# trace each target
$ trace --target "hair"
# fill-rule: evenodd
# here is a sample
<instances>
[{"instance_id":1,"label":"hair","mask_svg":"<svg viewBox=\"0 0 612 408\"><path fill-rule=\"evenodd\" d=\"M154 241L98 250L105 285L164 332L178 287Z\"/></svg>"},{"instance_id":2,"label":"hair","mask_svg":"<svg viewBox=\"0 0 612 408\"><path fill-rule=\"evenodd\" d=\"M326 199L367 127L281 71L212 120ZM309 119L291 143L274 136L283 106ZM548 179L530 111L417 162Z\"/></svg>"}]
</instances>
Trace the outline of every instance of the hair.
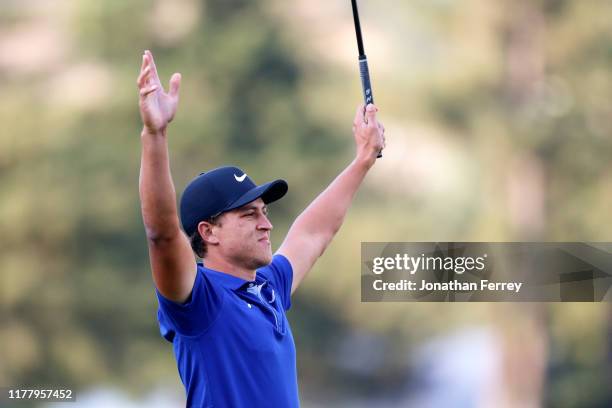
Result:
<instances>
[{"instance_id":1,"label":"hair","mask_svg":"<svg viewBox=\"0 0 612 408\"><path fill-rule=\"evenodd\" d=\"M193 234L189 238L192 249L196 255L200 258L204 258L207 253L207 245L201 236L197 227ZM221 224L219 219L222 214L215 216L210 218L202 221L212 224L220 226Z\"/></svg>"}]
</instances>

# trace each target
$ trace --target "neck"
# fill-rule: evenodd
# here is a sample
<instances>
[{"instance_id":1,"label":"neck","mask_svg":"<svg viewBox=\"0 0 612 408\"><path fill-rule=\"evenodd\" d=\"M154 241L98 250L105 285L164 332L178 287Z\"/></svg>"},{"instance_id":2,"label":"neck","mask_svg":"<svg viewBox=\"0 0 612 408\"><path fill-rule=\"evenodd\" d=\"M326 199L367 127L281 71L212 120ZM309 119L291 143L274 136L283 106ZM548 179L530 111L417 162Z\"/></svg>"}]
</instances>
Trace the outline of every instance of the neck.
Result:
<instances>
[{"instance_id":1,"label":"neck","mask_svg":"<svg viewBox=\"0 0 612 408\"><path fill-rule=\"evenodd\" d=\"M206 268L212 269L216 271L226 273L233 276L249 281L254 281L256 276L256 270L248 269L232 263L222 258L209 254L204 260L204 264Z\"/></svg>"}]
</instances>

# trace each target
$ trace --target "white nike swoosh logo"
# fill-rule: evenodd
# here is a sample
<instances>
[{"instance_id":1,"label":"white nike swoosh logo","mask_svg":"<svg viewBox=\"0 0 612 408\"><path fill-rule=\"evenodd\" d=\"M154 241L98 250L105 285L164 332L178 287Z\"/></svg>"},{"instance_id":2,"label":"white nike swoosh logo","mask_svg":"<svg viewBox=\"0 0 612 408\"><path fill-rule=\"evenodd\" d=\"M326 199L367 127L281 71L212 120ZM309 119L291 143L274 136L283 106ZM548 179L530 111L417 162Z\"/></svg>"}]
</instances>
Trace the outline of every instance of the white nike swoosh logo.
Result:
<instances>
[{"instance_id":1,"label":"white nike swoosh logo","mask_svg":"<svg viewBox=\"0 0 612 408\"><path fill-rule=\"evenodd\" d=\"M245 179L247 175L245 174L247 173L243 174L242 176L238 177L238 176L234 174L234 178L239 182L243 182Z\"/></svg>"}]
</instances>

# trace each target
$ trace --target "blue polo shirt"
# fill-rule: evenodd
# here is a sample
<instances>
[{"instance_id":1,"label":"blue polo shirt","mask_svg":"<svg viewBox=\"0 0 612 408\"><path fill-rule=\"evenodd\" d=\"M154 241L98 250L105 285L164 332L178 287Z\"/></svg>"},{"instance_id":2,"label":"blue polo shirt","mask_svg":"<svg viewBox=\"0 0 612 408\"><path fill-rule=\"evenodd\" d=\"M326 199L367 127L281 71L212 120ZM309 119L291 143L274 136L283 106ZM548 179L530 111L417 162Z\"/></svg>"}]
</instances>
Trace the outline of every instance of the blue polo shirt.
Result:
<instances>
[{"instance_id":1,"label":"blue polo shirt","mask_svg":"<svg viewBox=\"0 0 612 408\"><path fill-rule=\"evenodd\" d=\"M285 313L290 307L290 296L292 281L292 266L283 255L275 255L271 264L257 270L255 281L250 282L227 274L209 269L199 264L191 296L185 304L179 304L165 298L156 290L159 303L158 318L161 335L167 340L172 342L180 376L186 390L188 407L299 407L295 347L292 334Z\"/></svg>"}]
</instances>

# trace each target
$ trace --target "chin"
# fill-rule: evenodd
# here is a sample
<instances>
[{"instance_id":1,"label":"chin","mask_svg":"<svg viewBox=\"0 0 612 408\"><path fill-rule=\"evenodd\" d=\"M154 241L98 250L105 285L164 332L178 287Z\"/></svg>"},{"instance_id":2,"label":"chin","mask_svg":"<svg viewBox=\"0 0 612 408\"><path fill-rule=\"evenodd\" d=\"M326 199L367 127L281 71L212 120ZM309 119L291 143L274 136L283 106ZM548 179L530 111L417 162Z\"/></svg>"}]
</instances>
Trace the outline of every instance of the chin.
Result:
<instances>
[{"instance_id":1,"label":"chin","mask_svg":"<svg viewBox=\"0 0 612 408\"><path fill-rule=\"evenodd\" d=\"M255 270L256 269L266 266L270 264L272 260L272 254L270 250L266 253L257 253L247 257L243 258L243 263L246 268Z\"/></svg>"},{"instance_id":2,"label":"chin","mask_svg":"<svg viewBox=\"0 0 612 408\"><path fill-rule=\"evenodd\" d=\"M270 264L272 260L272 252L267 252L269 253L261 254L254 259L254 261L257 265L255 269L265 266Z\"/></svg>"},{"instance_id":3,"label":"chin","mask_svg":"<svg viewBox=\"0 0 612 408\"><path fill-rule=\"evenodd\" d=\"M268 265L272 262L272 254L269 254L258 260L262 263L257 267L262 267Z\"/></svg>"}]
</instances>

